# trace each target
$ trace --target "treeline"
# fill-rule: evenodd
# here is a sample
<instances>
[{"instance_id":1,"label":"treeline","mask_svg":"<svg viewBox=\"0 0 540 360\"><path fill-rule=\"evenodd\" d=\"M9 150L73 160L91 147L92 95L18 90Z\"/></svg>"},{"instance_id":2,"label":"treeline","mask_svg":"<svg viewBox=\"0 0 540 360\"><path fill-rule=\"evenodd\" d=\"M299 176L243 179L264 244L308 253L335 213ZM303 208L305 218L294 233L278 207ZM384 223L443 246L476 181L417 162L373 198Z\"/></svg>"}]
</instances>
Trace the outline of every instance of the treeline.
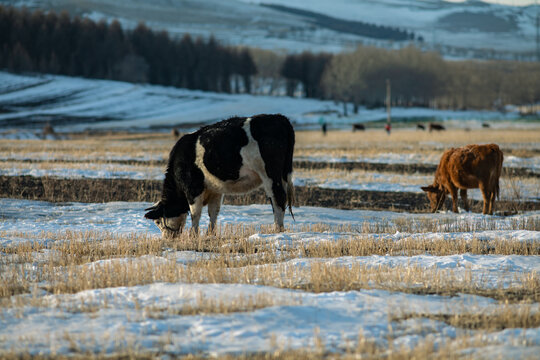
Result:
<instances>
[{"instance_id":1,"label":"treeline","mask_svg":"<svg viewBox=\"0 0 540 360\"><path fill-rule=\"evenodd\" d=\"M65 12L58 14L54 12L31 11L0 6L0 67L14 72L31 71L77 76L157 84L220 92L244 91L251 92L251 78L257 71L249 51L221 46L212 38L206 41L201 39L192 39L188 34L179 40L171 39L166 31L156 32L152 31L143 24L138 25L133 31L124 31L117 20L110 23L103 21L97 22L77 17L71 17Z\"/></svg>"},{"instance_id":2,"label":"treeline","mask_svg":"<svg viewBox=\"0 0 540 360\"><path fill-rule=\"evenodd\" d=\"M276 76L286 77L288 95L301 92L303 96L329 99L354 105L355 110L360 105L371 107L383 106L386 98L386 79L391 81L391 100L394 105L432 107L448 109L502 109L506 104L526 105L540 102L540 62L494 61L450 61L442 59L436 52L423 52L414 47L407 47L400 50L388 50L372 47L360 47L352 53L343 53L335 55L306 53L286 56L282 59L280 71ZM265 74L264 62L257 61L260 73Z\"/></svg>"},{"instance_id":3,"label":"treeline","mask_svg":"<svg viewBox=\"0 0 540 360\"><path fill-rule=\"evenodd\" d=\"M415 33L397 28L367 23L359 21L346 20L332 17L318 13L291 7L281 5L269 4L264 4L262 5L272 9L295 14L311 19L312 22L318 26L339 32L352 34L376 39L380 39L398 41L415 40Z\"/></svg>"}]
</instances>

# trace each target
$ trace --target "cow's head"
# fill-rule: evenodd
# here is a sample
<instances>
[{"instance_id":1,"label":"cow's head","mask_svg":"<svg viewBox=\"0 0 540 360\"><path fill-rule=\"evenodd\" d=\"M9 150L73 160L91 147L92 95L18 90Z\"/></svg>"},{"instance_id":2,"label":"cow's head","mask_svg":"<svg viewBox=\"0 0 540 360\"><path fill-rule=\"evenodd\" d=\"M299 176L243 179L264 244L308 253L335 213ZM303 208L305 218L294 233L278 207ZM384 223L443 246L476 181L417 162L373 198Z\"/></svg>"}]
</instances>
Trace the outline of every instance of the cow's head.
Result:
<instances>
[{"instance_id":1,"label":"cow's head","mask_svg":"<svg viewBox=\"0 0 540 360\"><path fill-rule=\"evenodd\" d=\"M446 194L444 190L437 186L431 185L422 187L420 188L425 192L426 192L428 198L430 202L432 212L435 212L440 209L444 202L444 201Z\"/></svg>"},{"instance_id":2,"label":"cow's head","mask_svg":"<svg viewBox=\"0 0 540 360\"><path fill-rule=\"evenodd\" d=\"M164 238L173 238L179 235L182 231L186 223L187 216L187 212L183 213L179 213L178 209L165 205L160 201L145 210L149 211L145 214L145 218L153 220L161 232Z\"/></svg>"}]
</instances>

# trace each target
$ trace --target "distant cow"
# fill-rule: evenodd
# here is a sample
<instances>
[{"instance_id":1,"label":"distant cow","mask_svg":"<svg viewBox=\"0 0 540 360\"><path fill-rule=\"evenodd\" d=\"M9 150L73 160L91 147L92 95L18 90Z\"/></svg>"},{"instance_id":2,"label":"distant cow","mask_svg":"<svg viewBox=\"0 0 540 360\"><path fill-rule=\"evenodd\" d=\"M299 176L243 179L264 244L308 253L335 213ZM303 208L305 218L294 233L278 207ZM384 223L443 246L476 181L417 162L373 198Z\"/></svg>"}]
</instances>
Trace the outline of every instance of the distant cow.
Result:
<instances>
[{"instance_id":1,"label":"distant cow","mask_svg":"<svg viewBox=\"0 0 540 360\"><path fill-rule=\"evenodd\" d=\"M417 124L416 126L417 130L425 130L425 126L422 124Z\"/></svg>"},{"instance_id":2,"label":"distant cow","mask_svg":"<svg viewBox=\"0 0 540 360\"><path fill-rule=\"evenodd\" d=\"M428 126L429 132L436 131L441 131L445 130L445 127L443 125L435 123L429 123L429 128Z\"/></svg>"},{"instance_id":3,"label":"distant cow","mask_svg":"<svg viewBox=\"0 0 540 360\"><path fill-rule=\"evenodd\" d=\"M490 128L490 124L488 123L482 123L482 128Z\"/></svg>"},{"instance_id":4,"label":"distant cow","mask_svg":"<svg viewBox=\"0 0 540 360\"><path fill-rule=\"evenodd\" d=\"M278 230L283 230L284 212L288 203L291 214L294 196L294 189L292 181L292 162L295 139L294 131L286 116L277 115L261 115L245 118L236 117L203 127L196 132L184 135L177 142L170 153L160 202L145 210L150 210L144 217L154 220L164 237L173 237L182 231L186 221L188 211L191 211L192 229L197 234L203 206L208 204L208 212L210 219L209 232L214 229L224 194L239 194L246 193L262 186L272 203L275 224Z\"/></svg>"},{"instance_id":5,"label":"distant cow","mask_svg":"<svg viewBox=\"0 0 540 360\"><path fill-rule=\"evenodd\" d=\"M484 201L483 208L483 214L493 214L493 208L495 196L499 197L499 179L502 171L503 155L497 144L490 144L486 145L469 145L459 148L452 148L444 152L435 174L435 178L433 184L422 188L427 194L431 204L431 208L432 212L437 211L443 204L447 194L452 195L452 210L458 213L458 208L457 204L458 200L457 191L459 188L461 197L464 203L465 210L469 212L469 206L467 198L467 189L474 188L479 188L482 192Z\"/></svg>"},{"instance_id":6,"label":"distant cow","mask_svg":"<svg viewBox=\"0 0 540 360\"><path fill-rule=\"evenodd\" d=\"M352 125L352 132L354 132L358 130L359 131L364 131L365 129L365 128L364 124L359 123L355 123L353 124Z\"/></svg>"}]
</instances>

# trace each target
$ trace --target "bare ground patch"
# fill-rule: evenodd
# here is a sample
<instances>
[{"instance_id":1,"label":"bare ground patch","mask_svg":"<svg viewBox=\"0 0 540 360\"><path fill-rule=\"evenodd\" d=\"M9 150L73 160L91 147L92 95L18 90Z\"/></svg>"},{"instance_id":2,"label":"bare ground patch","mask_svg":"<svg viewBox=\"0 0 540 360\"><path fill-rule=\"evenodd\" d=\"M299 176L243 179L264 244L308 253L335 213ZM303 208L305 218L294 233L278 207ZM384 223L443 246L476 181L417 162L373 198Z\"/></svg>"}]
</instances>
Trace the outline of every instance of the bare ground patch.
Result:
<instances>
[{"instance_id":1,"label":"bare ground patch","mask_svg":"<svg viewBox=\"0 0 540 360\"><path fill-rule=\"evenodd\" d=\"M154 180L111 179L66 179L43 177L21 176L0 176L0 197L57 202L91 202L134 201L153 202L159 199L161 193L162 181ZM395 211L428 212L428 202L424 194L400 192L369 191L296 186L296 205L301 206L312 206L348 209L390 210ZM540 210L540 202L524 201L502 201L496 202L496 210L501 214L512 214L518 211ZM223 203L236 205L261 204L269 203L262 189L245 195L226 195ZM481 212L482 202L470 200L473 212Z\"/></svg>"}]
</instances>

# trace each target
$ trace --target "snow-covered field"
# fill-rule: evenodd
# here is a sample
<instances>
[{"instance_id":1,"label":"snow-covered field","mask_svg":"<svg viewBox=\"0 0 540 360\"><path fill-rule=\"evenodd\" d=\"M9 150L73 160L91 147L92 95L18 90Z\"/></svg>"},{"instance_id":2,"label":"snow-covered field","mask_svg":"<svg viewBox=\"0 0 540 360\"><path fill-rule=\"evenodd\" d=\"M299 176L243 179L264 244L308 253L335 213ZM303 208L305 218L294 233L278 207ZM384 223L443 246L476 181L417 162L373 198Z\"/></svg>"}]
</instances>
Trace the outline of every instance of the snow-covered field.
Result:
<instances>
[{"instance_id":1,"label":"snow-covered field","mask_svg":"<svg viewBox=\"0 0 540 360\"><path fill-rule=\"evenodd\" d=\"M149 203L54 203L0 198L0 357L26 354L47 356L80 354L172 357L185 354L215 355L300 350L315 352L344 353L352 348L362 354L372 344L378 357L388 355L388 348L401 350L426 346L435 352L448 346L444 353L482 358L534 358L540 349L539 305L540 281L540 211L505 217L466 213L409 214L386 211L344 210L310 207L294 208L296 221L287 215L283 234L268 230L274 216L269 205L223 206L219 219L221 236L202 236L200 242L185 236L175 242L161 240L157 226L142 217ZM79 178L163 179L163 162L174 140L169 136L149 132L156 127L182 126L185 130L229 116L283 111L300 127L317 127L321 111L339 111L337 104L312 100L204 93L179 89L53 76L23 76L0 73L0 158L0 175ZM402 136L399 145L385 139L384 147L367 151L353 145L363 139L351 134L352 145L340 142L345 132L335 132L324 139L298 132L302 154L296 160L339 162L356 161L395 164L437 164L441 150L466 136L501 136L501 131L492 128L491 133L458 130L456 138L443 142L441 137L429 136L429 143ZM355 171L341 172L297 170L294 184L336 188L414 192L432 181L432 176ZM488 118L493 128L539 128L537 123L516 122L517 113L469 112L438 112L422 109L394 109L395 113L404 116L434 116L456 127L476 127ZM507 139L504 146L522 156L505 154L505 166L540 170L534 132L521 130ZM501 196L539 198L538 178L501 179ZM349 129L351 122L385 119L383 111L361 109L359 117L339 118L335 115L324 115L335 128ZM106 137L67 139L67 132L88 129L140 130L146 133ZM9 139L35 136L49 120L65 141L13 141ZM501 319L499 325L469 326L450 321L459 316ZM236 224L246 227L232 236L223 235ZM520 319L521 313L533 319L510 324L508 319ZM377 147L366 139L375 132L365 132L366 147ZM208 227L208 217L204 214L200 226ZM471 191L471 198L479 198L479 191ZM327 139L337 137L337 145ZM520 139L526 132L529 140Z\"/></svg>"},{"instance_id":2,"label":"snow-covered field","mask_svg":"<svg viewBox=\"0 0 540 360\"><path fill-rule=\"evenodd\" d=\"M462 294L456 296L416 295L405 292L371 288L352 291L314 292L245 283L174 283L158 281L148 284L90 289L71 294L51 294L45 291L46 282L37 283L31 293L8 297L1 302L0 354L27 353L46 356L88 352L106 355L131 348L134 353L172 355L192 353L213 356L296 349L318 350L322 345L329 352L342 352L356 346L359 336L383 348L392 343L395 348L416 346L425 342L433 342L438 347L452 341L481 334L481 343L459 350L474 357L527 358L540 349L540 328L512 328L485 331L460 328L429 316L444 314L492 314L504 308L509 311L525 307L532 315L540 310L537 303L503 305L491 298ZM516 224L540 220L540 212L535 212L504 218L485 216L478 214L412 214L366 211L351 211L304 207L296 209L296 223L286 217L287 232L276 234L257 231L246 240L273 246L277 249L327 243L341 240L356 241L355 227L381 224L395 230L385 233L365 233L364 236L400 242L413 238L448 241L490 241L501 239L510 242L540 244L540 231L520 230ZM49 249L59 242L51 234L62 232L87 232L85 242L100 241L100 233L160 235L157 228L142 216L149 203L63 204L31 201L0 199L0 235L2 250L26 242L44 242ZM408 256L347 256L327 258L296 257L279 264L263 264L256 267L308 269L318 264L340 267L395 268L447 271L457 278L472 278L479 287L488 289L508 286L524 276L537 278L540 267L540 256L506 255L483 255L462 253L445 256L423 254ZM181 266L208 258L208 253L164 249L163 254L98 260L81 265L89 272L104 266L141 263L151 267L171 263ZM272 223L272 212L269 205L224 206L219 219L220 224L260 225ZM220 303L222 308L239 302L265 298L273 301L265 307L237 312L182 314L182 308L199 306L202 301ZM33 255L34 260L18 265L8 253L0 251L0 267L21 266L39 269L39 258L46 259L51 250L42 249ZM416 233L399 232L402 221L423 223L430 220L440 222L439 230ZM331 227L349 226L351 230L305 231L300 227L323 222ZM478 230L472 233L448 230L454 225L457 230L463 223L476 224ZM399 319L406 314L422 314L422 316ZM202 226L207 226L208 218L203 217ZM68 271L59 265L56 271Z\"/></svg>"},{"instance_id":3,"label":"snow-covered field","mask_svg":"<svg viewBox=\"0 0 540 360\"><path fill-rule=\"evenodd\" d=\"M319 118L323 115L331 129L350 129L351 123L375 121L386 119L385 109L361 109L356 116L340 117L341 106L331 101L295 98L213 93L152 85L144 85L113 81L87 79L48 75L15 75L0 71L0 138L35 138L45 124L51 123L58 132L93 130L121 129L126 130L170 129L175 126L194 130L202 124L215 122L231 116L249 116L262 113L282 113L287 115L297 128L319 128ZM539 127L538 122L515 122L519 115L517 111L504 113L493 111L446 111L421 108L393 108L392 113L395 118L435 118L457 128L480 128L483 121L489 120L494 128L522 127Z\"/></svg>"}]
</instances>

